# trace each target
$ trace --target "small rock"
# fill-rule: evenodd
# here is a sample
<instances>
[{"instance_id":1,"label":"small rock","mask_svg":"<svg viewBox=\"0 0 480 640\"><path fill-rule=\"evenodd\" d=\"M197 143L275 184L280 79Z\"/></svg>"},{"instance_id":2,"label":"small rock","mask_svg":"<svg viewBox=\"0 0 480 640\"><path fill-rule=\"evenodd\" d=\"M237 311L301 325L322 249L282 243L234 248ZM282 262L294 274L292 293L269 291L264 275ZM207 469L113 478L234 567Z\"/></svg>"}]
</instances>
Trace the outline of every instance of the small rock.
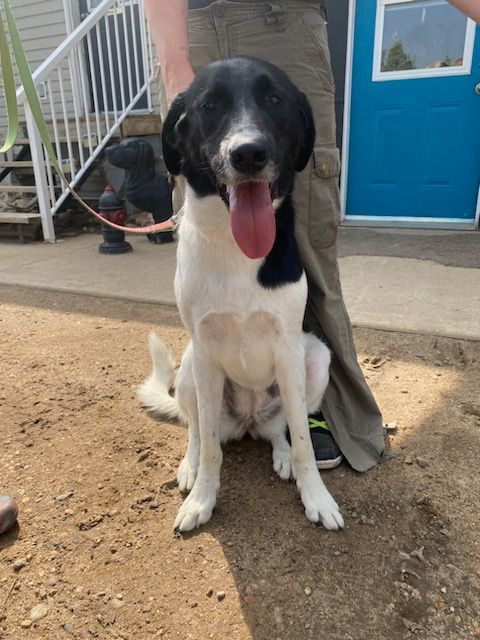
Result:
<instances>
[{"instance_id":1,"label":"small rock","mask_svg":"<svg viewBox=\"0 0 480 640\"><path fill-rule=\"evenodd\" d=\"M405 598L409 599L421 601L422 597L418 589L407 583L397 581L393 583L395 587L404 592Z\"/></svg>"},{"instance_id":2,"label":"small rock","mask_svg":"<svg viewBox=\"0 0 480 640\"><path fill-rule=\"evenodd\" d=\"M305 595L310 596L312 593L312 589L308 586L304 588L304 591Z\"/></svg>"},{"instance_id":3,"label":"small rock","mask_svg":"<svg viewBox=\"0 0 480 640\"><path fill-rule=\"evenodd\" d=\"M27 628L31 626L32 625L32 621L30 620L23 620L20 622L20 626L23 628Z\"/></svg>"},{"instance_id":4,"label":"small rock","mask_svg":"<svg viewBox=\"0 0 480 640\"><path fill-rule=\"evenodd\" d=\"M384 426L385 429L388 434L396 433L398 428L398 426L397 422L388 422L390 423L386 423Z\"/></svg>"},{"instance_id":5,"label":"small rock","mask_svg":"<svg viewBox=\"0 0 480 640\"><path fill-rule=\"evenodd\" d=\"M211 596L212 598L213 593L213 589L211 588L207 591L206 596L210 598Z\"/></svg>"},{"instance_id":6,"label":"small rock","mask_svg":"<svg viewBox=\"0 0 480 640\"><path fill-rule=\"evenodd\" d=\"M425 459L418 456L416 456L415 460L419 467L424 468L428 466L428 461Z\"/></svg>"},{"instance_id":7,"label":"small rock","mask_svg":"<svg viewBox=\"0 0 480 640\"><path fill-rule=\"evenodd\" d=\"M413 557L417 558L422 561L425 562L425 559L423 554L424 550L425 547L423 546L418 549L414 550L411 553L410 551L410 556Z\"/></svg>"},{"instance_id":8,"label":"small rock","mask_svg":"<svg viewBox=\"0 0 480 640\"><path fill-rule=\"evenodd\" d=\"M137 462L141 462L145 460L150 454L150 451L148 450L146 451L142 451L144 452L140 453L137 459Z\"/></svg>"},{"instance_id":9,"label":"small rock","mask_svg":"<svg viewBox=\"0 0 480 640\"><path fill-rule=\"evenodd\" d=\"M401 618L404 625L408 630L409 631L413 633L421 629L421 625L420 625L405 618Z\"/></svg>"},{"instance_id":10,"label":"small rock","mask_svg":"<svg viewBox=\"0 0 480 640\"><path fill-rule=\"evenodd\" d=\"M218 591L216 594L217 599L219 602L224 600L226 595L225 591Z\"/></svg>"},{"instance_id":11,"label":"small rock","mask_svg":"<svg viewBox=\"0 0 480 640\"><path fill-rule=\"evenodd\" d=\"M155 496L152 494L148 494L141 497L136 500L137 504L142 504L146 502L150 502L154 500Z\"/></svg>"},{"instance_id":12,"label":"small rock","mask_svg":"<svg viewBox=\"0 0 480 640\"><path fill-rule=\"evenodd\" d=\"M334 556L340 556L341 554L341 552L337 550L335 551L334 552Z\"/></svg>"},{"instance_id":13,"label":"small rock","mask_svg":"<svg viewBox=\"0 0 480 640\"><path fill-rule=\"evenodd\" d=\"M71 624L67 623L63 625L63 630L68 634L73 635L75 632L74 628Z\"/></svg>"},{"instance_id":14,"label":"small rock","mask_svg":"<svg viewBox=\"0 0 480 640\"><path fill-rule=\"evenodd\" d=\"M122 608L125 604L125 602L124 601L119 599L116 597L111 600L111 605L114 609L118 609Z\"/></svg>"},{"instance_id":15,"label":"small rock","mask_svg":"<svg viewBox=\"0 0 480 640\"><path fill-rule=\"evenodd\" d=\"M116 598L119 600L123 600L123 595L122 593L118 593L117 595L116 593Z\"/></svg>"},{"instance_id":16,"label":"small rock","mask_svg":"<svg viewBox=\"0 0 480 640\"><path fill-rule=\"evenodd\" d=\"M246 585L245 590L245 595L250 596L255 594L259 589L259 588L258 584L254 583L250 583Z\"/></svg>"},{"instance_id":17,"label":"small rock","mask_svg":"<svg viewBox=\"0 0 480 640\"><path fill-rule=\"evenodd\" d=\"M444 594L448 593L447 592L447 588L445 587L443 587L439 590Z\"/></svg>"},{"instance_id":18,"label":"small rock","mask_svg":"<svg viewBox=\"0 0 480 640\"><path fill-rule=\"evenodd\" d=\"M411 569L407 569L406 568L402 569L402 574L404 575L404 579L409 575L410 575L416 578L420 581L421 580L421 576L417 573Z\"/></svg>"},{"instance_id":19,"label":"small rock","mask_svg":"<svg viewBox=\"0 0 480 640\"><path fill-rule=\"evenodd\" d=\"M61 502L66 500L75 494L73 490L71 490L59 495L54 499L57 501Z\"/></svg>"},{"instance_id":20,"label":"small rock","mask_svg":"<svg viewBox=\"0 0 480 640\"><path fill-rule=\"evenodd\" d=\"M198 604L196 601L192 601L190 604L191 608L196 608Z\"/></svg>"},{"instance_id":21,"label":"small rock","mask_svg":"<svg viewBox=\"0 0 480 640\"><path fill-rule=\"evenodd\" d=\"M406 456L404 462L409 465L413 464L413 458L410 456Z\"/></svg>"},{"instance_id":22,"label":"small rock","mask_svg":"<svg viewBox=\"0 0 480 640\"><path fill-rule=\"evenodd\" d=\"M16 560L15 560L13 564L13 568L15 572L18 572L27 565L27 561L26 558L21 558Z\"/></svg>"},{"instance_id":23,"label":"small rock","mask_svg":"<svg viewBox=\"0 0 480 640\"><path fill-rule=\"evenodd\" d=\"M35 622L45 617L48 613L48 608L46 604L40 603L32 608L30 612L30 619L34 622Z\"/></svg>"},{"instance_id":24,"label":"small rock","mask_svg":"<svg viewBox=\"0 0 480 640\"><path fill-rule=\"evenodd\" d=\"M81 521L77 524L78 528L82 531L86 531L91 529L95 527L102 522L104 518L104 514L99 514L93 516L86 520Z\"/></svg>"}]
</instances>

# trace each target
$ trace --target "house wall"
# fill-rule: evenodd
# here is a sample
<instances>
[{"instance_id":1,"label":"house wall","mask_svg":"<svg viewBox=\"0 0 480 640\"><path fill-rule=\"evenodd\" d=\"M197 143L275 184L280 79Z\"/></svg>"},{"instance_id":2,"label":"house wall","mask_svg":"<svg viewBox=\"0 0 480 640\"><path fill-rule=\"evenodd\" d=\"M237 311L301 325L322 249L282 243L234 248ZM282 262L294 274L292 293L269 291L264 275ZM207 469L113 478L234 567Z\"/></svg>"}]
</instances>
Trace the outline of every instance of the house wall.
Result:
<instances>
[{"instance_id":1,"label":"house wall","mask_svg":"<svg viewBox=\"0 0 480 640\"><path fill-rule=\"evenodd\" d=\"M48 56L65 38L67 34L63 0L11 0L11 4L21 39L32 71L36 70L39 66ZM0 91L0 133L2 134L6 131L7 123L3 87ZM72 96L70 87L65 87L68 108L72 107ZM45 111L48 118L49 111L46 107ZM16 76L17 86L21 83Z\"/></svg>"}]
</instances>

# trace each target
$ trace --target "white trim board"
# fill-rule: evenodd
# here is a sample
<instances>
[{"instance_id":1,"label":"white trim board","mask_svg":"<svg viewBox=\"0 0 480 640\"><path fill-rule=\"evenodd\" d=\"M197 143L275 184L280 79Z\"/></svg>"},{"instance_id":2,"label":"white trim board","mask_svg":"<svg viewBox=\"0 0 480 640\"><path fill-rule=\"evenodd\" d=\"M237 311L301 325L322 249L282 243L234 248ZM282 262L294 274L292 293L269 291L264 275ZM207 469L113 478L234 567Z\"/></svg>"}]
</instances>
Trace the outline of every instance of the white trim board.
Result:
<instances>
[{"instance_id":1,"label":"white trim board","mask_svg":"<svg viewBox=\"0 0 480 640\"><path fill-rule=\"evenodd\" d=\"M345 220L346 212L347 191L348 185L350 128L351 104L353 69L354 38L355 26L356 0L349 0L348 15L347 45L345 71L344 100L343 122L342 149L340 184L341 220Z\"/></svg>"},{"instance_id":2,"label":"white trim board","mask_svg":"<svg viewBox=\"0 0 480 640\"><path fill-rule=\"evenodd\" d=\"M463 65L451 67L426 68L389 72L381 71L381 60L385 12L385 6L392 4L410 4L416 0L377 0L376 20L375 24L374 47L374 51L372 69L372 82L380 82L396 80L406 80L418 78L430 78L447 76L468 75L472 72L472 64L476 25L473 20L467 19L463 56Z\"/></svg>"},{"instance_id":3,"label":"white trim board","mask_svg":"<svg viewBox=\"0 0 480 640\"><path fill-rule=\"evenodd\" d=\"M459 219L451 218L402 217L384 216L352 215L347 215L342 221L342 226L377 227L409 228L424 229L464 230L474 230L478 228L474 220L460 221Z\"/></svg>"}]
</instances>

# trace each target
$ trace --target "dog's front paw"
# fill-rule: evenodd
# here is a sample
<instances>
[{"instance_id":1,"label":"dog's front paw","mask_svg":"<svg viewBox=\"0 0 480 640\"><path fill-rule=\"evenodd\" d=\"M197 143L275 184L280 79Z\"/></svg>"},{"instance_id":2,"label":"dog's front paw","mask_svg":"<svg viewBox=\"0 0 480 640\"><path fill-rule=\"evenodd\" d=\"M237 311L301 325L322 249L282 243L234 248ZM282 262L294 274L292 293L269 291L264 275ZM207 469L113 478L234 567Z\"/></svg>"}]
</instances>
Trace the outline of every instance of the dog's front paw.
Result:
<instances>
[{"instance_id":1,"label":"dog's front paw","mask_svg":"<svg viewBox=\"0 0 480 640\"><path fill-rule=\"evenodd\" d=\"M305 510L306 517L313 523L321 522L324 527L329 530L338 530L344 528L344 521L337 504L329 492L325 489L314 491L308 490L301 490L301 497Z\"/></svg>"},{"instance_id":2,"label":"dog's front paw","mask_svg":"<svg viewBox=\"0 0 480 640\"><path fill-rule=\"evenodd\" d=\"M187 456L185 456L179 466L177 474L177 481L178 487L181 492L188 492L192 489L197 475L198 467L198 463L193 463L191 459Z\"/></svg>"},{"instance_id":3,"label":"dog's front paw","mask_svg":"<svg viewBox=\"0 0 480 640\"><path fill-rule=\"evenodd\" d=\"M179 510L174 525L174 530L180 532L185 532L190 531L209 521L212 515L216 500L215 492L211 495L207 494L202 496L194 489L185 500Z\"/></svg>"}]
</instances>

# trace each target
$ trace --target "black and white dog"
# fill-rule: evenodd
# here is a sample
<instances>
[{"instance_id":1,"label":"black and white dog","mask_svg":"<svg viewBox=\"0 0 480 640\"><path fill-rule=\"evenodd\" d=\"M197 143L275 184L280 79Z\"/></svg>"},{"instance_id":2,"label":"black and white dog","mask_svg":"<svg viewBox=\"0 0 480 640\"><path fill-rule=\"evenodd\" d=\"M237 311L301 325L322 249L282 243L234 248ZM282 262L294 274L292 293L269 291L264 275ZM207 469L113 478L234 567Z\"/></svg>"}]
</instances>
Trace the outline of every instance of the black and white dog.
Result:
<instances>
[{"instance_id":1,"label":"black and white dog","mask_svg":"<svg viewBox=\"0 0 480 640\"><path fill-rule=\"evenodd\" d=\"M180 491L191 491L179 510L174 527L181 532L191 530L210 520L219 488L222 457L221 442L242 437L246 432L269 440L273 447L273 467L282 479L295 478L308 519L334 531L344 526L338 506L323 483L317 469L308 428L307 413L318 409L327 384L330 354L325 345L313 335L301 331L308 289L294 235L294 212L291 196L295 172L304 169L313 149L315 131L310 107L305 97L277 67L254 58L240 57L211 64L199 73L187 91L176 98L165 121L163 133L164 159L171 174L183 174L187 181L184 214L180 224L175 285L177 304L191 341L185 352L177 375L175 397L168 394L173 382L174 366L164 344L153 334L149 340L155 370L139 389L139 399L148 410L166 418L179 417L189 425L188 449L177 474ZM290 431L291 447L286 437L287 423Z\"/></svg>"}]
</instances>

